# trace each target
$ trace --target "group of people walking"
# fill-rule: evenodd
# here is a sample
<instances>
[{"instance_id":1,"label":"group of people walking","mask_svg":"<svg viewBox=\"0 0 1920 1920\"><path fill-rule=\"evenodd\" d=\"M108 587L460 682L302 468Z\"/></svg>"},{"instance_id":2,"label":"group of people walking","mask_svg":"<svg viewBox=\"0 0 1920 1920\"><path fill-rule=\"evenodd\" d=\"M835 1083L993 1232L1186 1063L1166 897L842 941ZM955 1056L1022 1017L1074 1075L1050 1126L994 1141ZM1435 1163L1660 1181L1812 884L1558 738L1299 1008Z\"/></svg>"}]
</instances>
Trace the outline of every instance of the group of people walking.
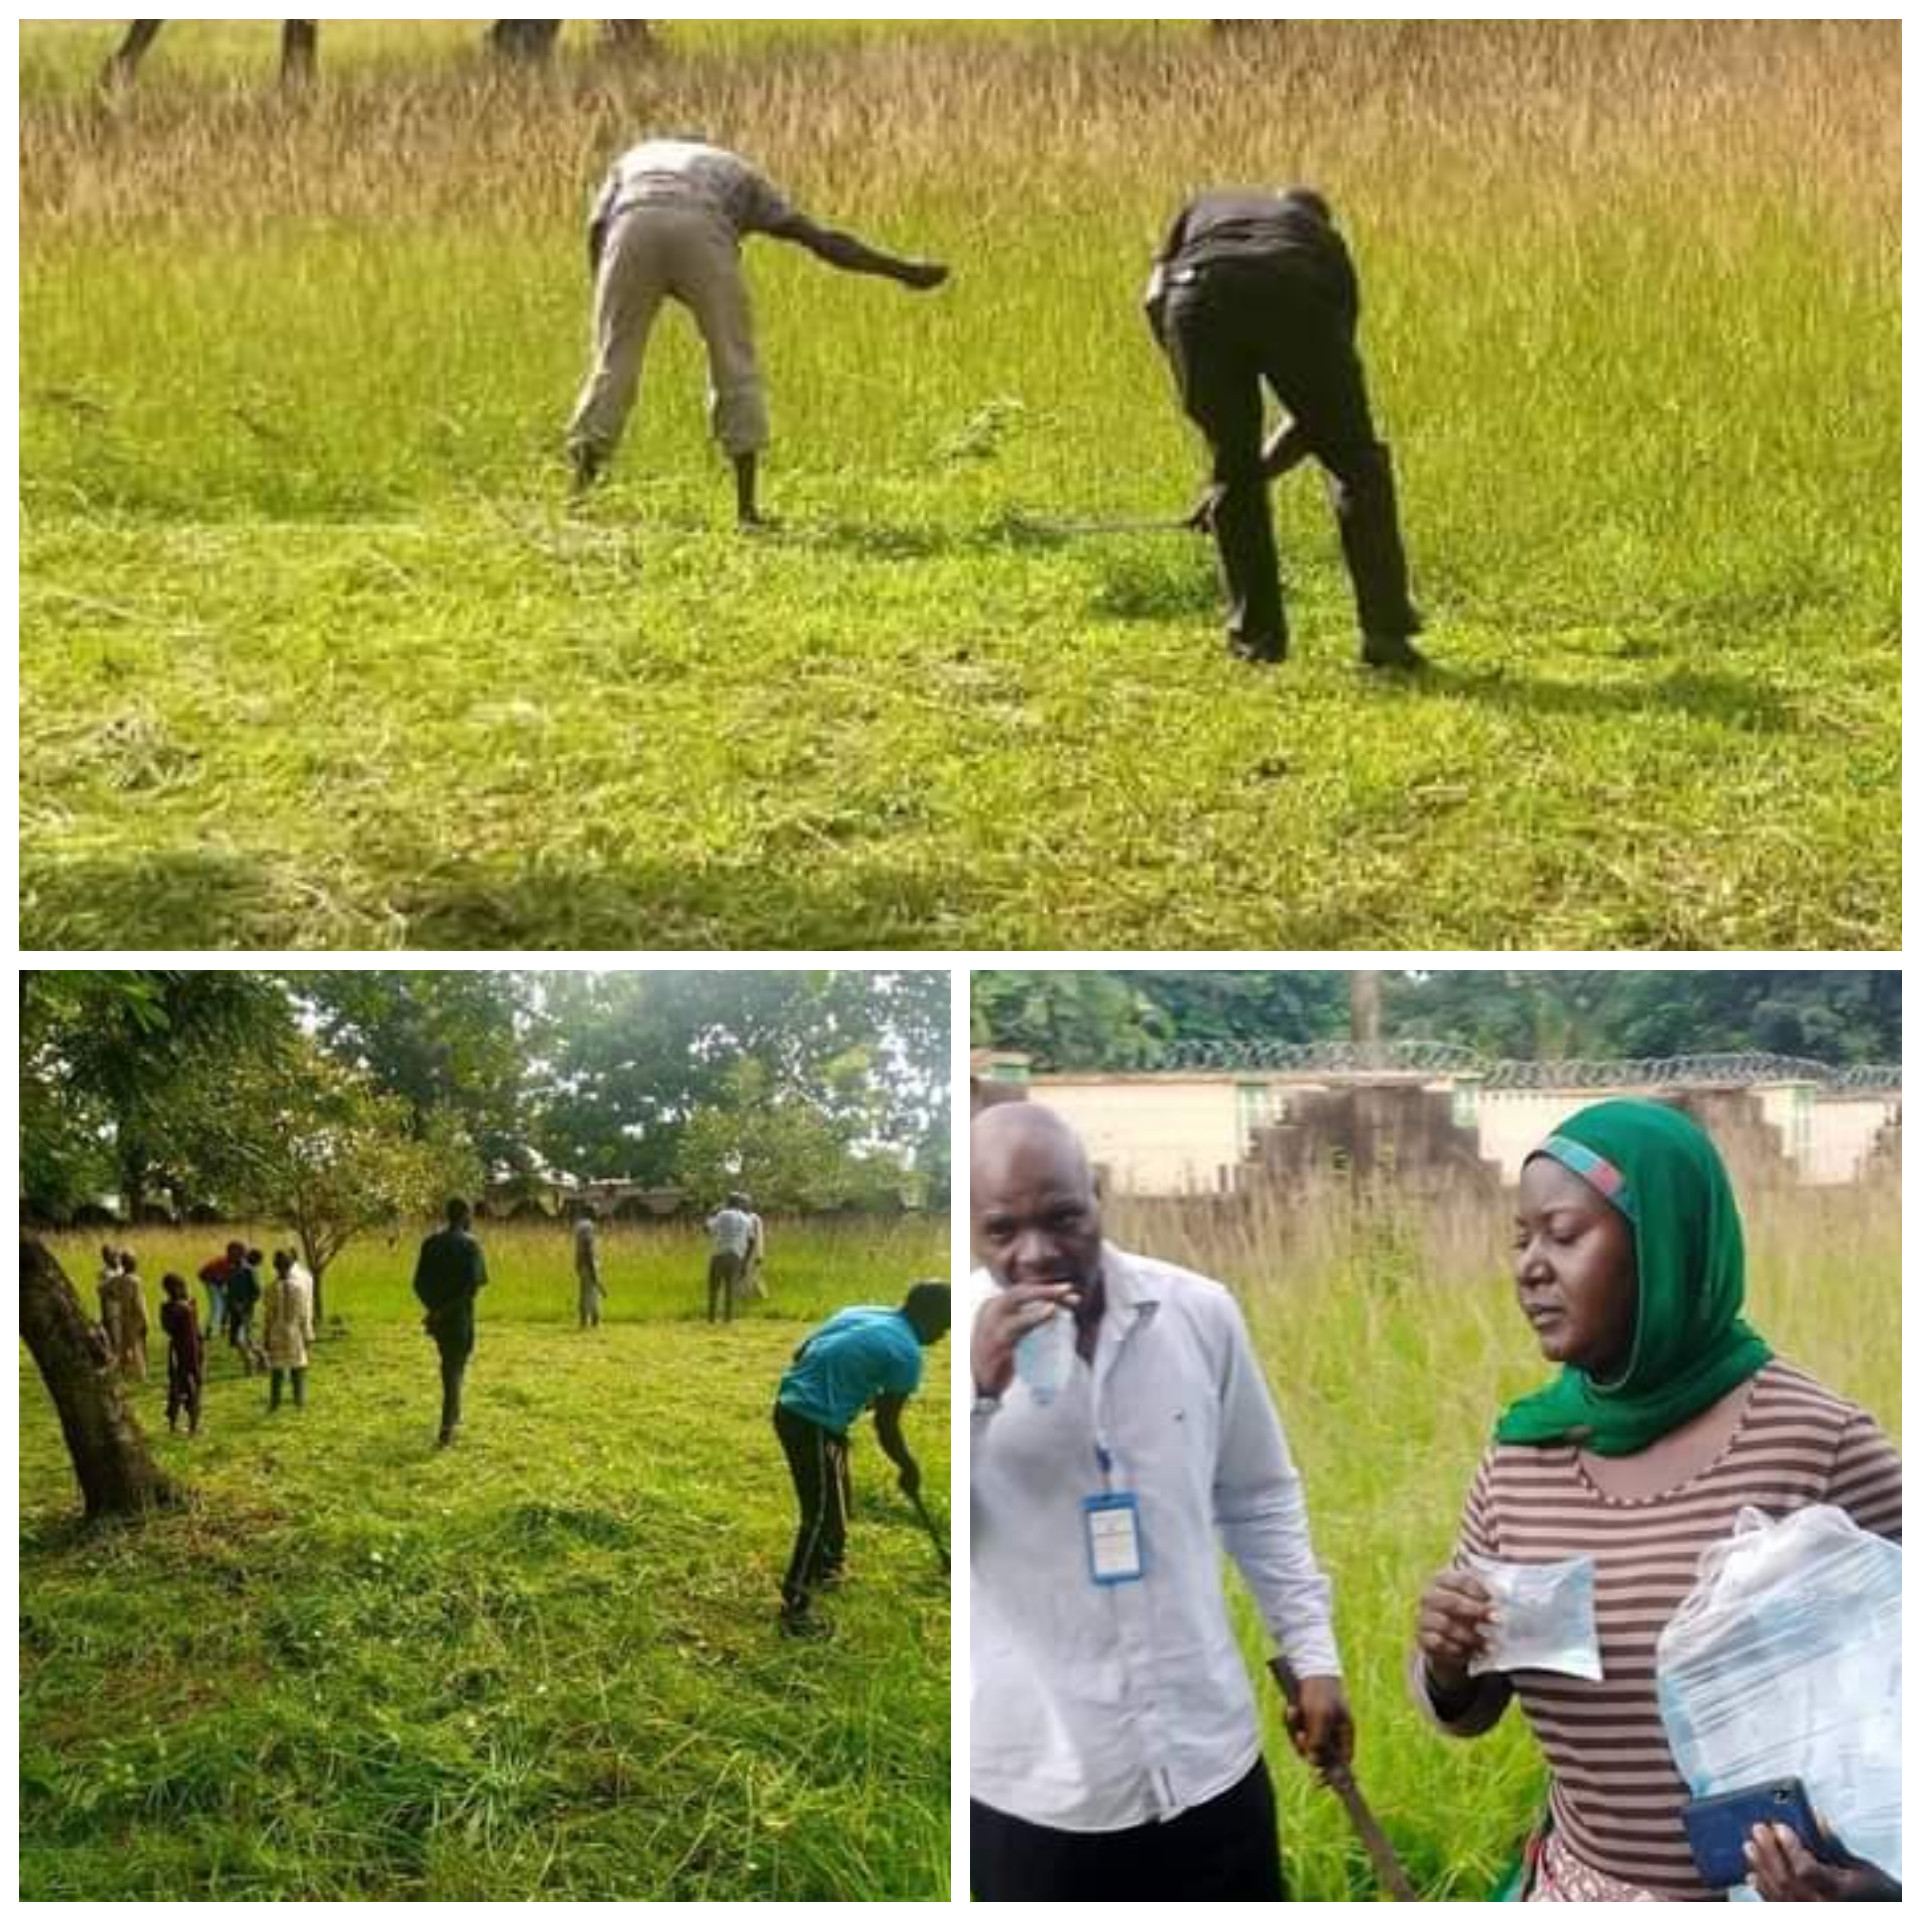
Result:
<instances>
[{"instance_id":1,"label":"group of people walking","mask_svg":"<svg viewBox=\"0 0 1920 1920\"><path fill-rule=\"evenodd\" d=\"M843 1575L851 1504L850 1429L871 1408L878 1442L896 1471L901 1490L919 1507L922 1475L902 1429L905 1405L923 1382L922 1350L945 1336L950 1320L950 1288L942 1281L915 1283L899 1307L853 1306L831 1316L797 1347L777 1386L772 1423L791 1475L798 1511L795 1538L781 1585L780 1625L796 1637L823 1633L812 1602ZM209 1305L203 1322L179 1273L165 1274L159 1320L168 1344L168 1424L173 1431L184 1414L191 1434L200 1430L208 1353L223 1332L251 1374L256 1360L270 1372L269 1409L278 1411L288 1382L294 1406L303 1408L314 1327L312 1277L291 1251L276 1252L264 1300L263 1347L254 1347L251 1332L262 1253L236 1240L199 1272ZM465 1198L447 1202L443 1226L422 1241L412 1285L438 1358L441 1390L438 1446L453 1446L463 1422L465 1379L477 1342L477 1297L488 1283L487 1263ZM148 1321L137 1256L109 1245L101 1249L100 1322L108 1362L127 1380L146 1380ZM745 1193L735 1192L709 1220L708 1318L731 1320L736 1294L750 1284L765 1247L765 1226ZM572 1227L580 1327L598 1327L604 1294L596 1222L584 1211Z\"/></svg>"},{"instance_id":2,"label":"group of people walking","mask_svg":"<svg viewBox=\"0 0 1920 1920\"><path fill-rule=\"evenodd\" d=\"M1190 523L1214 536L1228 600L1230 651L1249 664L1277 664L1287 656L1288 636L1268 485L1310 458L1326 471L1369 667L1406 670L1426 664L1411 643L1424 624L1410 596L1390 452L1376 432L1358 342L1360 295L1355 267L1326 197L1308 188L1213 191L1190 200L1172 224L1154 261L1145 304L1153 337L1167 357L1184 410L1212 449L1211 485ZM707 348L711 428L733 465L740 525L760 526L759 463L771 434L741 258L742 242L754 233L795 244L832 267L929 292L949 280L947 266L895 256L813 220L741 156L697 139L648 139L616 159L591 209L587 250L594 283L594 361L567 434L577 488L598 481L618 446L638 394L646 346L665 301L690 308ZM1264 428L1268 392L1285 416L1270 436Z\"/></svg>"},{"instance_id":3,"label":"group of people walking","mask_svg":"<svg viewBox=\"0 0 1920 1920\"><path fill-rule=\"evenodd\" d=\"M1302 1677L1287 1721L1295 1749L1325 1774L1353 1760L1357 1727L1343 1679L1332 1588L1309 1535L1306 1489L1233 1293L1216 1281L1108 1243L1084 1144L1045 1106L1021 1103L986 1108L973 1123L972 1524L972 1887L984 1899L1270 1900L1284 1897L1275 1808L1249 1675L1221 1581L1221 1548L1238 1566L1265 1626ZM1527 1159L1518 1191L1513 1260L1517 1304L1555 1379L1500 1412L1475 1474L1450 1563L1407 1599L1411 1703L1434 1734L1461 1741L1487 1734L1517 1702L1547 1760L1551 1791L1523 1860L1518 1898L1547 1901L1712 1899L1681 1814L1690 1796L1665 1735L1654 1654L1708 1550L1732 1537L1744 1508L1777 1520L1817 1504L1839 1509L1864 1534L1901 1538L1900 1456L1871 1416L1778 1355L1744 1317L1744 1246L1731 1182L1708 1135L1672 1107L1626 1099L1571 1116ZM1574 1557L1591 1562L1597 1677L1497 1667L1495 1573ZM1768 1900L1898 1899L1889 1875L1848 1852L1844 1831L1807 1843L1789 1827L1764 1819L1739 1834L1752 1886ZM1073 1336L1064 1378L1043 1395L1020 1375L1020 1342L1058 1320Z\"/></svg>"},{"instance_id":4,"label":"group of people walking","mask_svg":"<svg viewBox=\"0 0 1920 1920\"><path fill-rule=\"evenodd\" d=\"M176 1433L184 1415L189 1436L200 1430L209 1351L223 1335L246 1375L269 1374L269 1410L278 1411L289 1384L294 1406L305 1407L307 1373L314 1336L312 1276L291 1248L274 1251L272 1280L262 1288L260 1274L266 1258L262 1250L233 1241L198 1271L207 1302L204 1322L193 1302L188 1281L175 1271L162 1275L158 1322L167 1343L168 1427ZM143 1276L135 1251L103 1244L98 1285L99 1325L106 1361L125 1380L147 1379L150 1330ZM261 1314L259 1337L255 1338L255 1311Z\"/></svg>"}]
</instances>

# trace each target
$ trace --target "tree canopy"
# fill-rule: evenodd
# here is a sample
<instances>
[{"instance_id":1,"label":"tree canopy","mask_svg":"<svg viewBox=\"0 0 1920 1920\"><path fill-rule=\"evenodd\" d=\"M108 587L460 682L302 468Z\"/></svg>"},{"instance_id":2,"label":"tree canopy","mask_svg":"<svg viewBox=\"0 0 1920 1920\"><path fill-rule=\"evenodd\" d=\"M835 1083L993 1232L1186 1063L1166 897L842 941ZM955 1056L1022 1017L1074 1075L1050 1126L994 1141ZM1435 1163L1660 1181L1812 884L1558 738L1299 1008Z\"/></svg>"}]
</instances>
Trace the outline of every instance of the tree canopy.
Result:
<instances>
[{"instance_id":1,"label":"tree canopy","mask_svg":"<svg viewBox=\"0 0 1920 1920\"><path fill-rule=\"evenodd\" d=\"M165 1193L179 1209L202 1204L224 1211L265 1203L262 1169L277 1163L271 1115L307 1114L303 1125L354 1138L364 1167L377 1139L383 1169L470 1166L476 1179L538 1172L704 1189L727 1168L759 1167L768 1205L849 1205L909 1190L933 1205L946 1201L949 979L938 972L536 972L333 969L284 974L153 970L29 975L23 986L23 1201L33 1215L63 1219L81 1202L117 1195L128 1211Z\"/></svg>"},{"instance_id":2,"label":"tree canopy","mask_svg":"<svg viewBox=\"0 0 1920 1920\"><path fill-rule=\"evenodd\" d=\"M1496 1057L1545 1060L1754 1050L1799 1056L1837 1066L1900 1059L1901 985L1898 971L1501 970L1385 972L1381 980L1382 1038L1447 1040ZM972 1043L1028 1053L1040 1069L1129 1070L1165 1064L1181 1043L1228 1040L1300 1042L1348 1037L1351 1015L1347 973L1333 970L974 973Z\"/></svg>"}]
</instances>

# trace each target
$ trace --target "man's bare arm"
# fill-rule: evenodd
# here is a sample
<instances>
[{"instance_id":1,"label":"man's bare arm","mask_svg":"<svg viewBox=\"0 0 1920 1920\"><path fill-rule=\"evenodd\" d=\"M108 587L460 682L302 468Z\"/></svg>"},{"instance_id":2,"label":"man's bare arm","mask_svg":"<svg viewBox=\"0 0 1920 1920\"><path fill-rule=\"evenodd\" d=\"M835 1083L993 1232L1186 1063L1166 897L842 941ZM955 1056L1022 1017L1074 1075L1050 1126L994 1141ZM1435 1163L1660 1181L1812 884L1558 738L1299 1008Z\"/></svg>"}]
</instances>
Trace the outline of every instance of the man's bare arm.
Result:
<instances>
[{"instance_id":1,"label":"man's bare arm","mask_svg":"<svg viewBox=\"0 0 1920 1920\"><path fill-rule=\"evenodd\" d=\"M826 263L844 272L888 278L916 290L930 290L946 282L950 271L942 264L909 260L875 248L849 233L821 225L795 211L778 225L768 229L771 236L801 246Z\"/></svg>"}]
</instances>

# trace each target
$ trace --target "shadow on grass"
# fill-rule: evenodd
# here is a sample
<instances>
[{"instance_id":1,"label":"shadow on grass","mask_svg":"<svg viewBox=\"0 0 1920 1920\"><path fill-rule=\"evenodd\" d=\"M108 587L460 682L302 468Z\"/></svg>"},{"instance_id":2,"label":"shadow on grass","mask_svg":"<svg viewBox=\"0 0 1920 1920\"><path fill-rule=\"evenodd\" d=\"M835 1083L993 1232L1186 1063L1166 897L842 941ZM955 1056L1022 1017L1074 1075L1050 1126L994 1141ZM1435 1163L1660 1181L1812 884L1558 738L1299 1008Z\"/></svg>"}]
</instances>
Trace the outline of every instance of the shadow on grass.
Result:
<instances>
[{"instance_id":1,"label":"shadow on grass","mask_svg":"<svg viewBox=\"0 0 1920 1920\"><path fill-rule=\"evenodd\" d=\"M397 858L384 854L379 871L362 874L352 890L378 909L346 896L334 899L321 940L314 938L246 862L233 858L129 852L42 865L23 884L22 941L29 949L153 948L225 950L262 946L330 947L404 944L435 949L701 950L738 945L837 949L935 947L946 943L942 928L969 895L964 874L868 859L839 872L816 864L749 874L687 862L545 862L534 848L525 867L460 860L435 847Z\"/></svg>"},{"instance_id":2,"label":"shadow on grass","mask_svg":"<svg viewBox=\"0 0 1920 1920\"><path fill-rule=\"evenodd\" d=\"M128 852L38 865L22 879L22 943L30 949L66 950L151 948L225 950L262 946L330 947L404 944L435 949L699 950L738 945L837 949L939 947L942 927L969 896L965 875L868 859L840 870L809 864L751 875L691 861L540 863L538 870L459 860L434 847L362 875L352 891L379 903L377 912L348 896L334 899L322 938L315 938L267 887L260 870L237 856Z\"/></svg>"},{"instance_id":3,"label":"shadow on grass","mask_svg":"<svg viewBox=\"0 0 1920 1920\"><path fill-rule=\"evenodd\" d=\"M279 916L263 871L254 859L235 853L202 850L156 853L130 848L123 854L70 859L28 859L22 870L20 914L22 946L46 950L159 948L220 949L255 943L260 925ZM281 928L289 936L282 944L298 944L297 929Z\"/></svg>"},{"instance_id":4,"label":"shadow on grass","mask_svg":"<svg viewBox=\"0 0 1920 1920\"><path fill-rule=\"evenodd\" d=\"M1586 717L1681 715L1731 726L1747 732L1782 733L1800 731L1801 720L1773 690L1728 675L1681 668L1659 679L1627 684L1585 685L1496 671L1465 670L1436 663L1414 681L1399 679L1377 683L1407 687L1429 697L1469 699L1528 715Z\"/></svg>"},{"instance_id":5,"label":"shadow on grass","mask_svg":"<svg viewBox=\"0 0 1920 1920\"><path fill-rule=\"evenodd\" d=\"M735 871L657 862L526 873L423 860L416 879L395 897L410 944L436 948L708 949L733 945L775 945L823 949L940 946L942 921L966 898L964 882L954 874L869 862L850 872L803 863L788 871L761 870L750 878Z\"/></svg>"}]
</instances>

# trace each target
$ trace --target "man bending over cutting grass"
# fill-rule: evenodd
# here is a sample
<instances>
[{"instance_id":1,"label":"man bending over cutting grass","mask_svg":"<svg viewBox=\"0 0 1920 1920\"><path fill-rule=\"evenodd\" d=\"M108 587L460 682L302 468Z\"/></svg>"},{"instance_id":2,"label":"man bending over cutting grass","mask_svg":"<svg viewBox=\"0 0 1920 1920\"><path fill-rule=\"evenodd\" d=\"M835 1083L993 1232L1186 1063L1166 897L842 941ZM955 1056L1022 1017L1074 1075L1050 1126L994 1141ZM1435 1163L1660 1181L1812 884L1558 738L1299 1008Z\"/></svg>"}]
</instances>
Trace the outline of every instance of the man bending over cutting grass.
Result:
<instances>
[{"instance_id":1,"label":"man bending over cutting grass","mask_svg":"<svg viewBox=\"0 0 1920 1920\"><path fill-rule=\"evenodd\" d=\"M950 1323L950 1288L945 1282L923 1281L911 1286L901 1308L851 1307L834 1314L798 1348L779 1385L773 1422L789 1464L800 1509L796 1539L783 1586L782 1629L796 1636L819 1635L827 1629L810 1612L813 1591L839 1578L844 1560L849 1499L848 1430L871 1402L879 1445L896 1467L900 1490L917 1502L922 1475L900 1427L906 1401L920 1386L924 1368L922 1349L944 1338Z\"/></svg>"},{"instance_id":2,"label":"man bending over cutting grass","mask_svg":"<svg viewBox=\"0 0 1920 1920\"><path fill-rule=\"evenodd\" d=\"M949 277L947 267L890 256L845 233L822 227L798 211L750 164L732 153L693 140L665 139L644 142L616 161L596 201L589 228L589 255L595 278L595 363L573 417L567 441L577 489L591 487L613 455L636 398L647 340L662 303L671 298L691 309L707 348L712 430L733 463L740 525L762 525L757 496L758 458L770 435L740 249L743 237L759 232L800 245L828 264L847 272L887 277L915 290L935 289Z\"/></svg>"},{"instance_id":3,"label":"man bending over cutting grass","mask_svg":"<svg viewBox=\"0 0 1920 1920\"><path fill-rule=\"evenodd\" d=\"M1412 669L1425 664L1410 642L1423 626L1409 593L1389 449L1375 434L1357 341L1360 304L1356 272L1326 200L1311 190L1206 192L1177 216L1155 261L1146 301L1149 322L1174 371L1184 407L1213 449L1212 488L1194 520L1214 534L1228 597L1230 650L1250 663L1277 664L1286 657L1288 636L1267 485L1311 456L1326 470L1363 634L1363 659L1370 667ZM1291 416L1263 445L1263 381Z\"/></svg>"}]
</instances>

